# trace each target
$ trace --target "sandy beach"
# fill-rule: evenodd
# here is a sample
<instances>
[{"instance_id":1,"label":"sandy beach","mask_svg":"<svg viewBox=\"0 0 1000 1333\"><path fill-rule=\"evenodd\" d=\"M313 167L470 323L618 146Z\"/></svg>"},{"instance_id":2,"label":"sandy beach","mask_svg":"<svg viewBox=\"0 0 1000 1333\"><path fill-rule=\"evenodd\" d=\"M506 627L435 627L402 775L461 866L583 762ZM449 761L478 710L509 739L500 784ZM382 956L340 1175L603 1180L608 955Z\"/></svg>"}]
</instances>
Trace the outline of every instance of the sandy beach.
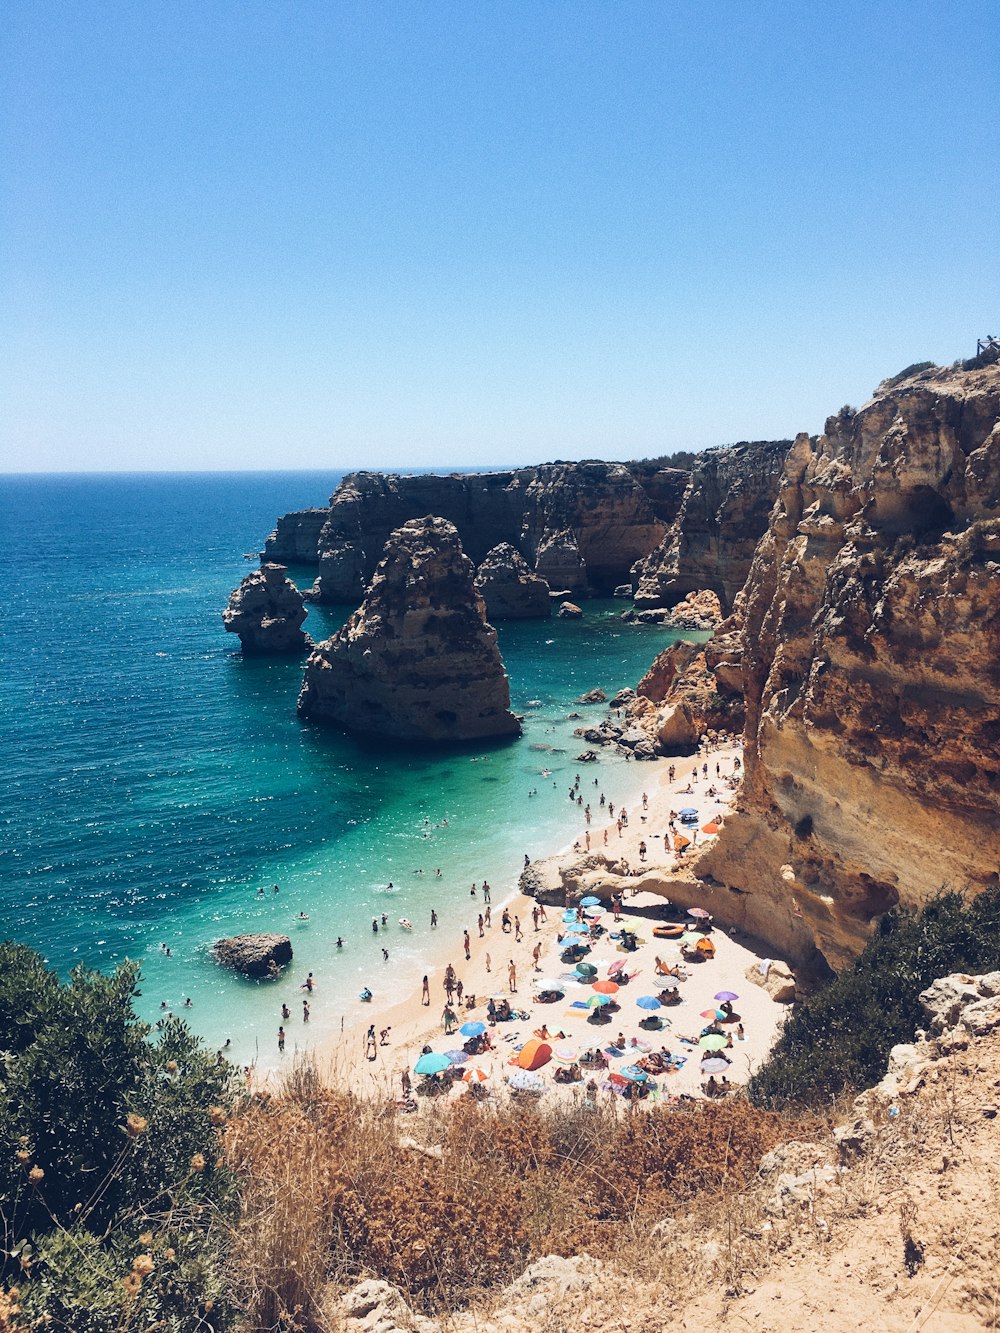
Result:
<instances>
[{"instance_id":1,"label":"sandy beach","mask_svg":"<svg viewBox=\"0 0 1000 1333\"><path fill-rule=\"evenodd\" d=\"M650 891L625 896L616 922L609 898L586 914L602 931L582 961L597 971L587 979L577 979L571 962L564 961L560 937L572 928L576 904L539 906L533 897L492 887L488 905L480 886L463 913L451 904L434 936L433 963L428 962L429 1004L417 992L388 1003L377 994L369 1005L359 1001L356 1021L312 1049L323 1078L364 1095L400 1098L405 1071L415 1087L421 1082L413 1070L426 1046L436 1053L461 1052L467 1038L458 1032L444 1034L445 970L450 962L462 987L462 1002L451 1004L458 1024L485 1023L491 1050L465 1058L458 1066L488 1094L505 1095L516 1051L541 1033L555 1055L527 1081L539 1081L547 1098L580 1096L589 1078L606 1091L621 1090L626 1083L616 1071L632 1067L649 1052L670 1052L670 1072L652 1072L653 1099L703 1092L699 1037L717 1010L728 1043L713 1067L732 1084L742 1084L770 1050L787 1010L744 975L762 956L717 926L708 932L715 956L685 964L677 940L653 936L654 926L709 924L688 919L686 909L698 903L671 904ZM691 807L698 810L698 824L674 827L702 843L713 835L701 829L731 806L739 779L740 748L730 745L702 754L635 766L631 791L623 794L628 823L619 829L620 806L612 792L600 806L602 774L595 765L581 765L572 803L567 788L567 842L556 858L566 865L585 855L588 832L591 850L626 861L633 870L671 872L676 864L669 814ZM658 975L657 963L680 968L679 1002L655 1009L647 1006L675 978ZM603 1067L581 1068L582 1082L556 1083L556 1071L570 1068L575 1058L597 1050ZM489 1001L507 1000L516 1017L491 1024L488 1017ZM559 982L560 998L541 1003L536 983L541 978ZM597 1016L587 1002L619 983L605 1014ZM731 1014L723 1014L714 997L726 991L736 995ZM621 927L634 931L635 947L626 949ZM370 1024L376 1030L374 1047L365 1039ZM704 957L689 935L691 957ZM509 932L501 925L505 911L510 917ZM456 1079L452 1097L467 1084Z\"/></svg>"}]
</instances>

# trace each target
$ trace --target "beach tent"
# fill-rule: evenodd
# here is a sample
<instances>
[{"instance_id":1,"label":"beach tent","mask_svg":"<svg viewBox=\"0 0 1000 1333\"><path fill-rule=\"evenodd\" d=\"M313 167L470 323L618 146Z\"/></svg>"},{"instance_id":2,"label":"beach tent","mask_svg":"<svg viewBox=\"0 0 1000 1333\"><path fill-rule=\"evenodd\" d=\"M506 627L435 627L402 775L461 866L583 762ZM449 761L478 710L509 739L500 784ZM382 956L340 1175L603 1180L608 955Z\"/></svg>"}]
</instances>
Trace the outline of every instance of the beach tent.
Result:
<instances>
[{"instance_id":1,"label":"beach tent","mask_svg":"<svg viewBox=\"0 0 1000 1333\"><path fill-rule=\"evenodd\" d=\"M712 941L706 938L702 938L696 945L696 949L708 957L714 957L715 953L715 947Z\"/></svg>"},{"instance_id":2,"label":"beach tent","mask_svg":"<svg viewBox=\"0 0 1000 1333\"><path fill-rule=\"evenodd\" d=\"M548 1063L552 1058L552 1049L549 1044L537 1038L533 1038L527 1042L509 1063L525 1070L536 1070Z\"/></svg>"}]
</instances>

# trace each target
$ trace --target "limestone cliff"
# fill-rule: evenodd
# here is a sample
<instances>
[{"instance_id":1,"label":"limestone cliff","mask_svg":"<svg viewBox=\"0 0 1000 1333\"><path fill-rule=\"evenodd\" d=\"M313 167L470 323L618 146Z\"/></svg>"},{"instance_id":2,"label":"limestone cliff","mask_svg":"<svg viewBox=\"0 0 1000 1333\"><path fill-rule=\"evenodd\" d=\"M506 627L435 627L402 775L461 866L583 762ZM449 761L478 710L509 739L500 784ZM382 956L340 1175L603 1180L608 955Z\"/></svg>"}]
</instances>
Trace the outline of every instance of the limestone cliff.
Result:
<instances>
[{"instance_id":1,"label":"limestone cliff","mask_svg":"<svg viewBox=\"0 0 1000 1333\"><path fill-rule=\"evenodd\" d=\"M390 534L364 601L343 627L308 657L298 705L300 715L357 733L406 741L446 742L519 735L520 725L509 709L509 686L493 628L486 621L484 604L475 587L473 562L464 554L455 526L438 516L409 521Z\"/></svg>"},{"instance_id":2,"label":"limestone cliff","mask_svg":"<svg viewBox=\"0 0 1000 1333\"><path fill-rule=\"evenodd\" d=\"M504 541L515 547L534 570L561 591L608 593L628 579L631 566L657 546L679 503L679 469L655 469L649 472L650 495L625 464L598 462L548 464L493 473L412 476L359 472L347 476L334 494L328 511L307 511L283 516L266 549L287 555L309 548L318 512L325 514L312 555L320 567L314 594L324 602L355 602L363 593L389 533L412 518L432 512L455 524L466 552L479 564L491 549Z\"/></svg>"},{"instance_id":3,"label":"limestone cliff","mask_svg":"<svg viewBox=\"0 0 1000 1333\"><path fill-rule=\"evenodd\" d=\"M873 917L900 901L919 907L944 885L973 892L996 883L1000 866L1000 366L971 370L930 368L880 390L862 409L832 417L818 443L799 435L788 457L777 503L739 601L747 717L744 785L737 811L696 867L702 879L728 886L733 895L714 893L716 914L740 922L792 957L841 965L864 945Z\"/></svg>"},{"instance_id":4,"label":"limestone cliff","mask_svg":"<svg viewBox=\"0 0 1000 1333\"><path fill-rule=\"evenodd\" d=\"M312 641L301 628L307 614L301 593L293 582L287 578L285 565L266 563L243 579L231 595L222 616L226 631L239 635L243 655L299 654L312 647Z\"/></svg>"},{"instance_id":5,"label":"limestone cliff","mask_svg":"<svg viewBox=\"0 0 1000 1333\"><path fill-rule=\"evenodd\" d=\"M489 552L479 567L475 581L477 589L483 598L488 619L492 622L503 620L547 618L552 614L548 583L543 578L531 572L520 553L508 543L501 543Z\"/></svg>"},{"instance_id":6,"label":"limestone cliff","mask_svg":"<svg viewBox=\"0 0 1000 1333\"><path fill-rule=\"evenodd\" d=\"M635 605L641 609L671 606L690 593L705 589L715 591L727 612L746 579L758 540L767 528L769 514L777 494L784 460L791 441L743 443L727 448L709 450L700 455L691 474L679 512L660 545L631 571L636 584Z\"/></svg>"},{"instance_id":7,"label":"limestone cliff","mask_svg":"<svg viewBox=\"0 0 1000 1333\"><path fill-rule=\"evenodd\" d=\"M267 537L263 554L263 561L290 564L315 565L318 557L319 537L329 511L320 507L299 511L294 511L279 517L274 531Z\"/></svg>"}]
</instances>

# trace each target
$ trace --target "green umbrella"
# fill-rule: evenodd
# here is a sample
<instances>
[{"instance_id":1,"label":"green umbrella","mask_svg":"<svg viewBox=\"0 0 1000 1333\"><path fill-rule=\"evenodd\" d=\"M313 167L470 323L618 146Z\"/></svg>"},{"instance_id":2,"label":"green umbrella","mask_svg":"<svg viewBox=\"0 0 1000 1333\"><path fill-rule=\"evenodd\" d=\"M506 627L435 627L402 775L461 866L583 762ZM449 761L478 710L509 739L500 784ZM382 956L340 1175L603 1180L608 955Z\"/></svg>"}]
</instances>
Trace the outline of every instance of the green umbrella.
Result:
<instances>
[{"instance_id":1,"label":"green umbrella","mask_svg":"<svg viewBox=\"0 0 1000 1333\"><path fill-rule=\"evenodd\" d=\"M591 996L586 1003L589 1008L603 1007L612 1003L612 997L605 994L598 993Z\"/></svg>"},{"instance_id":2,"label":"green umbrella","mask_svg":"<svg viewBox=\"0 0 1000 1333\"><path fill-rule=\"evenodd\" d=\"M714 1051L724 1049L727 1045L727 1038L721 1034L709 1034L701 1038L699 1042L699 1046L704 1049Z\"/></svg>"},{"instance_id":3,"label":"green umbrella","mask_svg":"<svg viewBox=\"0 0 1000 1333\"><path fill-rule=\"evenodd\" d=\"M686 945L696 945L705 938L704 934L687 931L679 937L679 942Z\"/></svg>"},{"instance_id":4,"label":"green umbrella","mask_svg":"<svg viewBox=\"0 0 1000 1333\"><path fill-rule=\"evenodd\" d=\"M419 1075L427 1075L432 1076L442 1072L452 1065L447 1055L432 1052L421 1055L414 1067L414 1071Z\"/></svg>"}]
</instances>

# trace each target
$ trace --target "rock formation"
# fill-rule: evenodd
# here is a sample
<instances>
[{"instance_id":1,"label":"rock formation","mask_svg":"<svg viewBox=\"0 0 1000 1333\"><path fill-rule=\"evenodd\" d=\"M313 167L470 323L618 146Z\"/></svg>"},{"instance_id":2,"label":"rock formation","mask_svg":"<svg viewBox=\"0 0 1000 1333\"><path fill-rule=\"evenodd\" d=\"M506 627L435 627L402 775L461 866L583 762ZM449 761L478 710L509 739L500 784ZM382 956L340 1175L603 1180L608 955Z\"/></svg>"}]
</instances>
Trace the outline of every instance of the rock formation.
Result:
<instances>
[{"instance_id":1,"label":"rock formation","mask_svg":"<svg viewBox=\"0 0 1000 1333\"><path fill-rule=\"evenodd\" d=\"M475 582L485 604L487 617L491 622L514 619L547 618L551 616L551 605L548 585L545 580L532 572L518 551L508 543L500 543L489 552L479 567Z\"/></svg>"},{"instance_id":2,"label":"rock formation","mask_svg":"<svg viewBox=\"0 0 1000 1333\"><path fill-rule=\"evenodd\" d=\"M222 616L226 631L239 635L243 655L299 654L312 647L312 641L301 628L307 614L300 591L286 575L285 565L267 563L250 573L232 593Z\"/></svg>"},{"instance_id":3,"label":"rock formation","mask_svg":"<svg viewBox=\"0 0 1000 1333\"><path fill-rule=\"evenodd\" d=\"M722 608L718 597L713 591L706 589L691 593L673 607L644 610L630 610L622 614L622 620L644 623L658 623L670 628L682 630L714 631L723 620Z\"/></svg>"},{"instance_id":4,"label":"rock formation","mask_svg":"<svg viewBox=\"0 0 1000 1333\"><path fill-rule=\"evenodd\" d=\"M928 368L877 393L861 410L832 417L818 443L800 435L788 457L778 502L739 601L747 718L744 784L737 810L695 867L702 878L727 887L712 908L771 941L788 957L839 967L863 947L873 918L898 902L921 907L944 885L973 893L997 881L1000 864L1000 366L972 370Z\"/></svg>"},{"instance_id":5,"label":"rock formation","mask_svg":"<svg viewBox=\"0 0 1000 1333\"><path fill-rule=\"evenodd\" d=\"M455 526L440 517L411 520L391 533L363 603L336 634L316 648L307 660L298 709L303 717L334 724L352 732L404 741L448 742L519 735L520 725L509 709L509 687L493 628L486 621L483 601L475 587L473 562L464 554Z\"/></svg>"},{"instance_id":6,"label":"rock formation","mask_svg":"<svg viewBox=\"0 0 1000 1333\"><path fill-rule=\"evenodd\" d=\"M244 975L258 978L275 977L292 958L292 945L288 936L276 934L246 934L221 939L215 944L213 952L220 963Z\"/></svg>"},{"instance_id":7,"label":"rock formation","mask_svg":"<svg viewBox=\"0 0 1000 1333\"><path fill-rule=\"evenodd\" d=\"M321 507L304 510L291 512L279 517L274 531L267 537L263 554L263 560L277 563L316 566L320 533L330 511Z\"/></svg>"},{"instance_id":8,"label":"rock formation","mask_svg":"<svg viewBox=\"0 0 1000 1333\"><path fill-rule=\"evenodd\" d=\"M770 511L775 500L790 441L783 441L745 443L726 448L709 450L700 455L693 470L679 511L661 544L633 568L632 575L636 582L635 605L640 610L674 605L689 593L711 588L728 612L747 577L758 540L767 528Z\"/></svg>"},{"instance_id":9,"label":"rock formation","mask_svg":"<svg viewBox=\"0 0 1000 1333\"><path fill-rule=\"evenodd\" d=\"M510 543L549 584L578 595L594 591L607 594L630 577L631 566L657 546L675 512L687 474L675 469L645 468L642 485L626 464L598 462L548 464L494 473L409 476L360 472L346 476L334 494L328 511L304 511L284 516L268 541L266 554L290 559L310 546L318 513L325 517L311 556L320 565L315 594L324 602L355 602L364 592L389 533L411 519L432 512L454 523L468 554L479 564L498 543Z\"/></svg>"},{"instance_id":10,"label":"rock formation","mask_svg":"<svg viewBox=\"0 0 1000 1333\"><path fill-rule=\"evenodd\" d=\"M720 680L716 673L718 658L713 644L696 644L683 640L673 644L658 655L647 674L636 687L636 699L628 705L627 715L633 725L638 725L654 739L659 753L680 754L695 750L705 735L742 731L744 719L742 691L728 680Z\"/></svg>"}]
</instances>

